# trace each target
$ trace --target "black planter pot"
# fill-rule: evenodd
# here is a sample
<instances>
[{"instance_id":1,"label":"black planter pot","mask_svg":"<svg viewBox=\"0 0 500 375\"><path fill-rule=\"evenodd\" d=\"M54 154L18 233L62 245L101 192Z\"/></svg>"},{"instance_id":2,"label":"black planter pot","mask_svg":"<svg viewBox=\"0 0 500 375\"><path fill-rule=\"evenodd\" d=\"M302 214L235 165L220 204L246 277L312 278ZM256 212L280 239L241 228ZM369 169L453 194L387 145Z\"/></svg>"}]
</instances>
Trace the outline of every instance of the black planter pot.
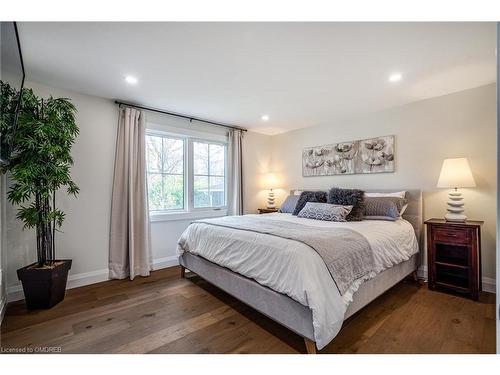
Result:
<instances>
[{"instance_id":1,"label":"black planter pot","mask_svg":"<svg viewBox=\"0 0 500 375\"><path fill-rule=\"evenodd\" d=\"M35 263L17 270L18 279L22 282L27 307L29 310L42 309L47 309L53 307L64 299L68 274L72 264L72 260L56 260L54 267L41 268L37 268Z\"/></svg>"}]
</instances>

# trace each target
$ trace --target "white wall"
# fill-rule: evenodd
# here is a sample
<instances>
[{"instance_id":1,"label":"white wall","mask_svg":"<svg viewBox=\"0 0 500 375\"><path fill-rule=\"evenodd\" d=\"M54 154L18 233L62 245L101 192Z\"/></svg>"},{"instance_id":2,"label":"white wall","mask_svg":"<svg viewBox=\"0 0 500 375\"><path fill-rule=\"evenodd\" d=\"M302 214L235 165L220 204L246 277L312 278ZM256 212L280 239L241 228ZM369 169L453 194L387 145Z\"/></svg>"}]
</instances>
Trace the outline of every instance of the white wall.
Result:
<instances>
[{"instance_id":1,"label":"white wall","mask_svg":"<svg viewBox=\"0 0 500 375\"><path fill-rule=\"evenodd\" d=\"M372 114L348 121L334 123L330 125L307 128L272 137L272 168L281 178L285 189L281 191L280 202L288 188L328 189L333 185L350 188L419 188L423 190L424 200L424 218L444 217L447 191L435 188L443 159L464 156L468 158L477 184L476 188L463 190L466 201L466 214L472 219L485 220L482 231L483 277L495 279L496 203L496 113L495 84L418 102ZM301 152L304 147L373 137L392 134L396 135L396 172L388 174L358 175L348 175L325 177L302 177L301 164Z\"/></svg>"},{"instance_id":2,"label":"white wall","mask_svg":"<svg viewBox=\"0 0 500 375\"><path fill-rule=\"evenodd\" d=\"M272 137L249 131L245 135L243 164L244 174L243 178L244 192L244 207L245 213L255 213L258 209L266 206L267 191L263 183L263 176L272 171L271 160L271 150L273 146L271 141Z\"/></svg>"},{"instance_id":3,"label":"white wall","mask_svg":"<svg viewBox=\"0 0 500 375\"><path fill-rule=\"evenodd\" d=\"M116 133L118 118L118 109L112 100L81 94L28 81L26 86L33 88L36 94L43 97L69 97L78 109L76 120L80 129L80 133L72 150L75 163L72 169L72 177L81 189L77 199L59 193L58 203L67 215L62 231L57 237L56 251L59 258L73 258L73 264L68 285L72 287L107 279L110 208ZM10 299L22 298L21 288L17 280L16 269L35 261L34 232L29 230L23 231L20 223L15 219L16 208L7 203L7 234L6 243L8 271L6 276ZM269 136L249 132L245 135L244 148L244 161L246 159L245 192L248 196L246 212L254 212L263 203L259 199L259 192L253 174L256 170L252 160L262 160L263 165L268 168L270 157ZM178 259L175 254L177 239L192 220L157 222L151 223L153 258L155 269L176 264ZM219 134L222 130L212 127L148 113L147 118L154 123L182 127Z\"/></svg>"}]
</instances>

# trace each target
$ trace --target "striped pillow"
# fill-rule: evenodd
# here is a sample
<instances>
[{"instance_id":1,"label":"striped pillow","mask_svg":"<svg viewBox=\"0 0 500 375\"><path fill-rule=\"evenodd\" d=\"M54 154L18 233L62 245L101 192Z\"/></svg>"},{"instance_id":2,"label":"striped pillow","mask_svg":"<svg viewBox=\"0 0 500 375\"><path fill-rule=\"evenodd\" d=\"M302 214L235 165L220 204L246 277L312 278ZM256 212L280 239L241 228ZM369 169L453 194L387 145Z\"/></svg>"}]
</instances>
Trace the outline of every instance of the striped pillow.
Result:
<instances>
[{"instance_id":1,"label":"striped pillow","mask_svg":"<svg viewBox=\"0 0 500 375\"><path fill-rule=\"evenodd\" d=\"M302 218L306 218L326 221L345 222L347 215L352 211L352 206L347 206L324 203L307 202L302 210L298 213L298 217Z\"/></svg>"}]
</instances>

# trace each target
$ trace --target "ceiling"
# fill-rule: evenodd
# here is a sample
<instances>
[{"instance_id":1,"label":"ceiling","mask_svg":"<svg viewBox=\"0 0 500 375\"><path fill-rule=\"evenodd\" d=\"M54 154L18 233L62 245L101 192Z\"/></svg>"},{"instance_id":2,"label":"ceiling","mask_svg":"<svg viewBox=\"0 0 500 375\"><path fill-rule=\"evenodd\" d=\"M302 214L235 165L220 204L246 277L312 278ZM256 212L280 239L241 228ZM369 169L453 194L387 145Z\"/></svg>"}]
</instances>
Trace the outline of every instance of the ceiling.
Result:
<instances>
[{"instance_id":1,"label":"ceiling","mask_svg":"<svg viewBox=\"0 0 500 375\"><path fill-rule=\"evenodd\" d=\"M496 78L495 23L94 23L22 23L18 25L28 80L102 97L124 100L244 127L267 134L276 134L308 126L332 124L343 119L495 82ZM399 71L403 77L397 84L388 82L389 74ZM129 85L123 79L128 74L138 78L137 85ZM260 118L265 114L271 118L266 122Z\"/></svg>"}]
</instances>

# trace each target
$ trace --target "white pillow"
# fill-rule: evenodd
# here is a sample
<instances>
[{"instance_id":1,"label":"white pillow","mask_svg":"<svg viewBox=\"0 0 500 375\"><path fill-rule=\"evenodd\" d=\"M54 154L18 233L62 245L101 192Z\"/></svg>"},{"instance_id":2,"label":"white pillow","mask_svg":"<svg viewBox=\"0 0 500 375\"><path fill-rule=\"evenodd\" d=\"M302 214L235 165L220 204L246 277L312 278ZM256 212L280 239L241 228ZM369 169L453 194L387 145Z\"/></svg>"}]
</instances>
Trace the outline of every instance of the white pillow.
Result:
<instances>
[{"instance_id":1,"label":"white pillow","mask_svg":"<svg viewBox=\"0 0 500 375\"><path fill-rule=\"evenodd\" d=\"M402 191L398 192L387 193L377 192L365 192L365 196L370 197L394 197L405 198L406 195L406 191Z\"/></svg>"},{"instance_id":2,"label":"white pillow","mask_svg":"<svg viewBox=\"0 0 500 375\"><path fill-rule=\"evenodd\" d=\"M298 196L300 196L303 191L301 190L294 190L293 193L293 195Z\"/></svg>"},{"instance_id":3,"label":"white pillow","mask_svg":"<svg viewBox=\"0 0 500 375\"><path fill-rule=\"evenodd\" d=\"M402 217L402 216L408 207L408 203L406 204L402 207L402 208L400 212L400 217Z\"/></svg>"}]
</instances>

